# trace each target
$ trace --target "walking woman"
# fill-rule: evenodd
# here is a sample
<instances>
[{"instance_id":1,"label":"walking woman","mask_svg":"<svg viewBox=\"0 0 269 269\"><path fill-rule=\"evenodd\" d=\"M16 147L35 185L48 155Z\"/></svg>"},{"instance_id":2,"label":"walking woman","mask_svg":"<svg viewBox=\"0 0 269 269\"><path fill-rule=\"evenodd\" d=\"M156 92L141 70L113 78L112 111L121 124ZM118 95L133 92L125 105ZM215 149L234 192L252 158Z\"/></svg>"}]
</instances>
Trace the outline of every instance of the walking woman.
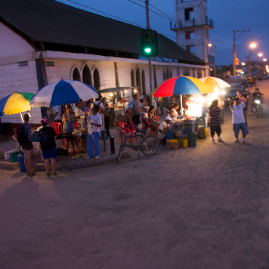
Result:
<instances>
[{"instance_id":1,"label":"walking woman","mask_svg":"<svg viewBox=\"0 0 269 269\"><path fill-rule=\"evenodd\" d=\"M29 114L25 114L23 118L24 118L24 133L28 138L27 142L21 144L23 150L24 156L24 162L27 173L28 176L32 177L37 174L36 173L32 171L32 159L31 159L33 152L33 145L31 141L31 126L29 123Z\"/></svg>"},{"instance_id":2,"label":"walking woman","mask_svg":"<svg viewBox=\"0 0 269 269\"><path fill-rule=\"evenodd\" d=\"M211 131L212 143L215 144L214 136L216 131L218 137L218 142L225 142L220 138L221 130L221 121L220 116L221 110L218 106L218 100L214 100L213 102L212 100L212 104L209 109L209 117L210 127Z\"/></svg>"}]
</instances>

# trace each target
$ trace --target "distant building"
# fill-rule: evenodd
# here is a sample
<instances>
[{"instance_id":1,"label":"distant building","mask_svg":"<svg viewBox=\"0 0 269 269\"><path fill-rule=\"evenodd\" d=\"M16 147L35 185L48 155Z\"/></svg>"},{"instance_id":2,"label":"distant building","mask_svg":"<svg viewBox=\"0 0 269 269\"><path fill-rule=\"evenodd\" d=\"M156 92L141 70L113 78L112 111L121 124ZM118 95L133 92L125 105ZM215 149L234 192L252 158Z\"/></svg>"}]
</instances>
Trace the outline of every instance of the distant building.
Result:
<instances>
[{"instance_id":1,"label":"distant building","mask_svg":"<svg viewBox=\"0 0 269 269\"><path fill-rule=\"evenodd\" d=\"M0 0L0 99L14 91L35 93L45 85L63 79L72 79L82 81L93 86L98 90L107 88L120 87L138 87L138 92L149 92L149 84L148 61L140 56L140 34L141 28L82 10L51 0ZM179 75L188 75L196 77L201 77L207 74L208 67L203 60L189 53L167 38L158 34L159 56L153 59L153 88L157 86L166 79ZM40 109L34 109L32 115L32 123L40 123L41 114ZM18 115L3 117L3 121L15 123L21 121ZM124 96L130 100L133 92L129 90Z\"/></svg>"},{"instance_id":2,"label":"distant building","mask_svg":"<svg viewBox=\"0 0 269 269\"><path fill-rule=\"evenodd\" d=\"M207 0L176 0L176 24L170 28L176 32L176 41L179 46L191 53L195 55L207 63L213 62L208 60L209 29L213 29L213 21L207 17Z\"/></svg>"}]
</instances>

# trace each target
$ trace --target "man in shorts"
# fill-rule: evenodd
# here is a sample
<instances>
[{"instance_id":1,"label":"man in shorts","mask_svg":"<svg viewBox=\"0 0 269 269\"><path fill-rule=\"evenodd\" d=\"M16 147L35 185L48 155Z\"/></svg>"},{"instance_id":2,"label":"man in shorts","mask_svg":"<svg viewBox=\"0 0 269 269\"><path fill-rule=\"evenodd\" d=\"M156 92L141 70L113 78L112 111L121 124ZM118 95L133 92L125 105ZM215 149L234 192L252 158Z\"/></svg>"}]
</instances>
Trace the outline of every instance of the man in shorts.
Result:
<instances>
[{"instance_id":1,"label":"man in shorts","mask_svg":"<svg viewBox=\"0 0 269 269\"><path fill-rule=\"evenodd\" d=\"M133 96L133 100L129 103L129 108L133 109L132 110L133 117L132 118L133 123L136 127L137 129L137 127L140 122L139 118L140 116L142 106L140 102L139 103L139 98L138 94L134 94Z\"/></svg>"},{"instance_id":2,"label":"man in shorts","mask_svg":"<svg viewBox=\"0 0 269 269\"><path fill-rule=\"evenodd\" d=\"M230 104L230 106L232 113L232 118L234 134L236 138L235 142L233 143L239 143L238 137L240 129L242 130L243 137L242 139L242 143L244 144L248 144L248 143L245 139L247 134L249 133L244 117L243 110L245 106L245 104L244 102L240 103L239 98L236 98L233 105L233 103Z\"/></svg>"}]
</instances>

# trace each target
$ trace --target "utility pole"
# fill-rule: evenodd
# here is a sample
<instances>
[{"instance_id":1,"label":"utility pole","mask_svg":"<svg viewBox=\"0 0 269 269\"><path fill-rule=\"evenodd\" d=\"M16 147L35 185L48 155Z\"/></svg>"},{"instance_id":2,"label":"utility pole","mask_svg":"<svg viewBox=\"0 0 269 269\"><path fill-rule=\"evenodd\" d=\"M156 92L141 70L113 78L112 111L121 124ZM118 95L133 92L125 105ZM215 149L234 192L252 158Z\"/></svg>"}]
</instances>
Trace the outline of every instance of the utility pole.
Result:
<instances>
[{"instance_id":1,"label":"utility pole","mask_svg":"<svg viewBox=\"0 0 269 269\"><path fill-rule=\"evenodd\" d=\"M154 102L153 101L154 99L153 94L152 77L152 72L151 61L151 57L148 57L149 72L150 84L150 94L151 100L151 104L152 106ZM146 17L147 29L150 29L149 17L149 13L148 0L145 0L146 12Z\"/></svg>"},{"instance_id":2,"label":"utility pole","mask_svg":"<svg viewBox=\"0 0 269 269\"><path fill-rule=\"evenodd\" d=\"M237 30L233 30L233 76L235 80L236 70L236 61L235 63L236 55L236 45L235 43L236 41L243 33L248 32L249 32L249 30L245 31L247 30L241 30L243 31ZM236 39L236 32L240 33L240 34Z\"/></svg>"}]
</instances>

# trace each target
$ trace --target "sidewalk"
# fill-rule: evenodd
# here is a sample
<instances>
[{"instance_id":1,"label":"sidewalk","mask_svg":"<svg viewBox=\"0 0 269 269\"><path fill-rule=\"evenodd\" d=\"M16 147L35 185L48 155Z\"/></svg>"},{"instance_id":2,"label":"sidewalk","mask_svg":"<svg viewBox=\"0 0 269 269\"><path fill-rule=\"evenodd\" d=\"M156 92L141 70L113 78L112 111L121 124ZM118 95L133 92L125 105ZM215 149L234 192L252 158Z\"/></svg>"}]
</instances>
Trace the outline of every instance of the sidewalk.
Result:
<instances>
[{"instance_id":1,"label":"sidewalk","mask_svg":"<svg viewBox=\"0 0 269 269\"><path fill-rule=\"evenodd\" d=\"M110 138L106 138L106 152L104 152L104 146L103 141L104 140L100 139L100 146L101 152L99 160L91 159L86 159L87 155L86 153L78 154L75 156L70 154L70 152L68 156L57 156L57 171L71 171L77 169L83 168L103 165L111 163L117 163L117 158L120 145L121 141L119 138L119 132L118 127L110 127L110 133L114 138L115 154L111 154ZM130 146L126 145L123 155L121 159L120 163L124 163L128 158L128 162L137 159L137 152ZM16 143L14 139L11 138L7 141L0 141L0 149L5 152L16 148ZM40 155L32 157L33 164L33 168L37 171L45 171L45 167ZM0 169L13 170L18 170L18 163L12 163L9 161L0 160ZM156 154L158 155L172 151L174 150L169 149L168 151L167 146L160 144L159 150ZM148 158L148 156L145 156L141 151L140 158ZM61 140L58 140L58 145L61 146ZM166 116L159 117L163 121ZM69 151L72 151L70 145ZM185 148L179 150L187 150Z\"/></svg>"}]
</instances>

